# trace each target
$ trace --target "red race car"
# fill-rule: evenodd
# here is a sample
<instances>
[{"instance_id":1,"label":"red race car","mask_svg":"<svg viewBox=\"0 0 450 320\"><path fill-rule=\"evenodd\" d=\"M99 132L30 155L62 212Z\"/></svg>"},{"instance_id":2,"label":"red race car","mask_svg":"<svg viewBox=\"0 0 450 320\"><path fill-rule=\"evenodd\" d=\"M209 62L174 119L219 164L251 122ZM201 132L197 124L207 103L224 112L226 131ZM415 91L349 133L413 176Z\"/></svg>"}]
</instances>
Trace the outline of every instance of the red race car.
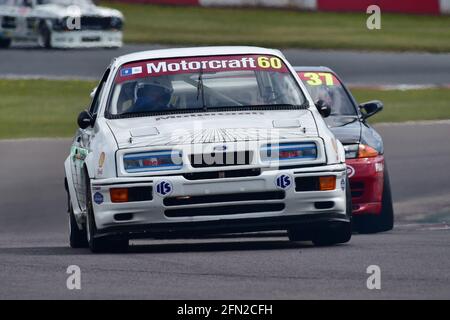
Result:
<instances>
[{"instance_id":1,"label":"red race car","mask_svg":"<svg viewBox=\"0 0 450 320\"><path fill-rule=\"evenodd\" d=\"M324 67L293 67L307 88L318 108L330 108L330 115L324 119L335 135L342 143L345 149L353 203L353 220L355 229L361 233L372 233L392 230L394 222L394 216L388 170L386 164L382 139L375 129L368 124L367 119L383 109L383 104L379 101L372 101L361 104L357 104L350 92L335 73L331 69Z\"/></svg>"}]
</instances>

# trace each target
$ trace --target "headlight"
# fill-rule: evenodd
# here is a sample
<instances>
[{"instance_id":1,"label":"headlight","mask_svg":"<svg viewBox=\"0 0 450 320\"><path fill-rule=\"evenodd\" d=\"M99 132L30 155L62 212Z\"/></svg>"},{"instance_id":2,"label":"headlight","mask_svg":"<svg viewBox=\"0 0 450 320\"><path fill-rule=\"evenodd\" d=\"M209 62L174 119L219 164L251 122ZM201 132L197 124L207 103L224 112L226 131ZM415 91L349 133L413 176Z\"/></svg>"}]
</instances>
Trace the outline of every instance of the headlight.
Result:
<instances>
[{"instance_id":1,"label":"headlight","mask_svg":"<svg viewBox=\"0 0 450 320\"><path fill-rule=\"evenodd\" d=\"M152 171L177 170L182 168L182 155L181 151L171 150L162 150L164 151L159 151L140 153L132 153L124 155L123 161L124 165L125 171L129 173Z\"/></svg>"},{"instance_id":2,"label":"headlight","mask_svg":"<svg viewBox=\"0 0 450 320\"><path fill-rule=\"evenodd\" d=\"M121 19L117 17L112 17L110 21L111 27L111 28L120 30L121 29L122 29L123 24L122 19Z\"/></svg>"},{"instance_id":3,"label":"headlight","mask_svg":"<svg viewBox=\"0 0 450 320\"><path fill-rule=\"evenodd\" d=\"M270 161L284 161L293 160L291 161L300 160L312 160L317 159L317 147L315 143L285 143L283 144L269 144L262 147L260 151L261 160L265 162Z\"/></svg>"},{"instance_id":4,"label":"headlight","mask_svg":"<svg viewBox=\"0 0 450 320\"><path fill-rule=\"evenodd\" d=\"M373 148L367 145L361 144L355 144L351 145L344 145L346 159L362 158L375 157L379 155L379 153Z\"/></svg>"}]
</instances>

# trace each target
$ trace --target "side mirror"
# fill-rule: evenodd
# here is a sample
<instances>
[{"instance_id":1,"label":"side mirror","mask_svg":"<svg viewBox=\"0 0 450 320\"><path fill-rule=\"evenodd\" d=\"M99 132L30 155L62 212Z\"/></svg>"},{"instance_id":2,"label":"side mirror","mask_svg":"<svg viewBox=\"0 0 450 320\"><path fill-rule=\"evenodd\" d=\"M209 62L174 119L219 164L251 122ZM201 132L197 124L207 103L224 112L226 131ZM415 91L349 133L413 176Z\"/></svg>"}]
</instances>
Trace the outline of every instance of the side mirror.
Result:
<instances>
[{"instance_id":1,"label":"side mirror","mask_svg":"<svg viewBox=\"0 0 450 320\"><path fill-rule=\"evenodd\" d=\"M383 108L383 104L381 101L375 100L371 100L373 101L366 102L358 106L361 111L363 116L363 119L366 119L381 111Z\"/></svg>"},{"instance_id":2,"label":"side mirror","mask_svg":"<svg viewBox=\"0 0 450 320\"><path fill-rule=\"evenodd\" d=\"M315 105L319 112L322 116L324 118L330 116L331 112L331 108L327 103L322 100L318 100L315 104Z\"/></svg>"},{"instance_id":3,"label":"side mirror","mask_svg":"<svg viewBox=\"0 0 450 320\"><path fill-rule=\"evenodd\" d=\"M83 111L79 114L78 118L77 123L78 121L78 125L81 129L85 129L94 124L94 119L92 115L87 111Z\"/></svg>"}]
</instances>

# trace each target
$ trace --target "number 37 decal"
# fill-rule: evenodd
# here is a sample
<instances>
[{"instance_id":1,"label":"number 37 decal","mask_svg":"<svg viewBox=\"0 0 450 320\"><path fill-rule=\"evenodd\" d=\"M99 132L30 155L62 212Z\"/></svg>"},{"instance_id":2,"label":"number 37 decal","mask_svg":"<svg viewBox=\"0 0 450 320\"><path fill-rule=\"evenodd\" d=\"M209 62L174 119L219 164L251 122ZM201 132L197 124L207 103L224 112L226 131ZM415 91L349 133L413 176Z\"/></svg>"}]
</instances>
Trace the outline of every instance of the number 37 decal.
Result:
<instances>
[{"instance_id":1,"label":"number 37 decal","mask_svg":"<svg viewBox=\"0 0 450 320\"><path fill-rule=\"evenodd\" d=\"M337 80L334 76L333 74L325 72L303 72L299 74L301 79L307 83L308 85L315 86L323 85L332 86L337 84Z\"/></svg>"}]
</instances>

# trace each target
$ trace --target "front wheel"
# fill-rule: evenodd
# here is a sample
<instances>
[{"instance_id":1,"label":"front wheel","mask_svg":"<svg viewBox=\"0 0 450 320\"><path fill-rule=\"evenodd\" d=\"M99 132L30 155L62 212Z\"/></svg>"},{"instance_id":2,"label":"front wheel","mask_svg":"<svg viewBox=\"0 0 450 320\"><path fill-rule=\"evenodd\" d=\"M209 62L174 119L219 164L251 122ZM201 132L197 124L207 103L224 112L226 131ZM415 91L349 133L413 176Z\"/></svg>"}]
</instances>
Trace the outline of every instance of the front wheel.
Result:
<instances>
[{"instance_id":1,"label":"front wheel","mask_svg":"<svg viewBox=\"0 0 450 320\"><path fill-rule=\"evenodd\" d=\"M338 225L325 228L316 233L312 241L315 246L331 246L336 244L345 243L350 241L352 234L352 230L351 223L343 223Z\"/></svg>"},{"instance_id":2,"label":"front wheel","mask_svg":"<svg viewBox=\"0 0 450 320\"><path fill-rule=\"evenodd\" d=\"M45 22L42 22L39 27L38 34L38 45L43 48L49 49L52 48L51 33L51 31Z\"/></svg>"},{"instance_id":3,"label":"front wheel","mask_svg":"<svg viewBox=\"0 0 450 320\"><path fill-rule=\"evenodd\" d=\"M84 228L84 230L80 230L76 221L73 211L72 205L70 203L69 205L69 237L70 247L73 248L87 248L88 246L86 231Z\"/></svg>"},{"instance_id":4,"label":"front wheel","mask_svg":"<svg viewBox=\"0 0 450 320\"><path fill-rule=\"evenodd\" d=\"M93 208L91 190L90 185L90 181L86 172L86 232L88 245L90 249L93 253L110 252L125 251L128 247L128 239L111 239L108 237L97 237L97 230Z\"/></svg>"},{"instance_id":5,"label":"front wheel","mask_svg":"<svg viewBox=\"0 0 450 320\"><path fill-rule=\"evenodd\" d=\"M339 222L319 230L315 235L312 240L312 241L315 246L329 246L337 244L349 242L352 236L352 201L351 194L350 185L348 177L346 177L346 214L350 222Z\"/></svg>"},{"instance_id":6,"label":"front wheel","mask_svg":"<svg viewBox=\"0 0 450 320\"><path fill-rule=\"evenodd\" d=\"M348 218L349 222L334 222L327 226L323 226L312 230L304 230L296 228L292 228L288 230L288 236L290 241L299 241L312 240L313 244L317 246L329 246L350 241L352 234L352 201L349 181L346 176L346 214Z\"/></svg>"}]
</instances>

